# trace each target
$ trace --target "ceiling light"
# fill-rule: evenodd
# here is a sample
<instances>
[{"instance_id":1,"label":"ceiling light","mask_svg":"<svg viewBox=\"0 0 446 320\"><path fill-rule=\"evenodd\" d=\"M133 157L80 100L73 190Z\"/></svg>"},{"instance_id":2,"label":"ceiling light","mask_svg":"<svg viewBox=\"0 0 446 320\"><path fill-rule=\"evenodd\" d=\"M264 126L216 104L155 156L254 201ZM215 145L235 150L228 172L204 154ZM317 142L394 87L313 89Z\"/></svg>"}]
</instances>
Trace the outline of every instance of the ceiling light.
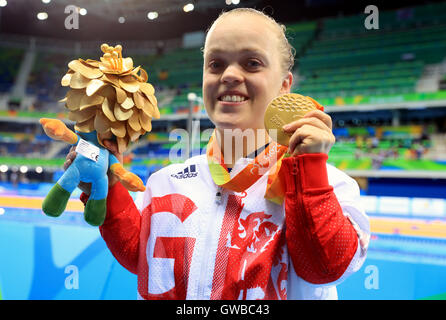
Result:
<instances>
[{"instance_id":1,"label":"ceiling light","mask_svg":"<svg viewBox=\"0 0 446 320\"><path fill-rule=\"evenodd\" d=\"M22 173L26 173L28 171L28 167L26 166L21 166L20 169L21 174Z\"/></svg>"},{"instance_id":2,"label":"ceiling light","mask_svg":"<svg viewBox=\"0 0 446 320\"><path fill-rule=\"evenodd\" d=\"M42 0L42 3L47 4L51 2L51 0Z\"/></svg>"},{"instance_id":3,"label":"ceiling light","mask_svg":"<svg viewBox=\"0 0 446 320\"><path fill-rule=\"evenodd\" d=\"M194 5L191 3L186 4L183 8L184 12L189 12L194 10Z\"/></svg>"},{"instance_id":4,"label":"ceiling light","mask_svg":"<svg viewBox=\"0 0 446 320\"><path fill-rule=\"evenodd\" d=\"M188 93L187 97L188 101L192 101L191 102L196 100L197 98L197 94L193 92L189 92L191 93Z\"/></svg>"},{"instance_id":5,"label":"ceiling light","mask_svg":"<svg viewBox=\"0 0 446 320\"><path fill-rule=\"evenodd\" d=\"M232 4L237 5L240 3L240 0L232 0Z\"/></svg>"},{"instance_id":6,"label":"ceiling light","mask_svg":"<svg viewBox=\"0 0 446 320\"><path fill-rule=\"evenodd\" d=\"M37 14L37 18L40 20L46 20L48 18L48 14L45 12L40 12Z\"/></svg>"},{"instance_id":7,"label":"ceiling light","mask_svg":"<svg viewBox=\"0 0 446 320\"><path fill-rule=\"evenodd\" d=\"M4 173L8 171L8 169L9 169L7 165L0 165L0 172Z\"/></svg>"},{"instance_id":8,"label":"ceiling light","mask_svg":"<svg viewBox=\"0 0 446 320\"><path fill-rule=\"evenodd\" d=\"M125 22L125 18L121 16L121 17L118 18L118 22L121 23L121 24Z\"/></svg>"},{"instance_id":9,"label":"ceiling light","mask_svg":"<svg viewBox=\"0 0 446 320\"><path fill-rule=\"evenodd\" d=\"M157 18L158 17L158 13L156 12L149 12L147 16L149 18L147 19L153 20Z\"/></svg>"},{"instance_id":10,"label":"ceiling light","mask_svg":"<svg viewBox=\"0 0 446 320\"><path fill-rule=\"evenodd\" d=\"M41 166L37 166L35 169L36 173L40 174L41 173L43 172L43 168Z\"/></svg>"},{"instance_id":11,"label":"ceiling light","mask_svg":"<svg viewBox=\"0 0 446 320\"><path fill-rule=\"evenodd\" d=\"M7 1L5 0L0 0L0 7L5 7L7 5Z\"/></svg>"},{"instance_id":12,"label":"ceiling light","mask_svg":"<svg viewBox=\"0 0 446 320\"><path fill-rule=\"evenodd\" d=\"M79 14L84 16L85 15L87 14L87 10L84 8L80 8L79 10Z\"/></svg>"}]
</instances>

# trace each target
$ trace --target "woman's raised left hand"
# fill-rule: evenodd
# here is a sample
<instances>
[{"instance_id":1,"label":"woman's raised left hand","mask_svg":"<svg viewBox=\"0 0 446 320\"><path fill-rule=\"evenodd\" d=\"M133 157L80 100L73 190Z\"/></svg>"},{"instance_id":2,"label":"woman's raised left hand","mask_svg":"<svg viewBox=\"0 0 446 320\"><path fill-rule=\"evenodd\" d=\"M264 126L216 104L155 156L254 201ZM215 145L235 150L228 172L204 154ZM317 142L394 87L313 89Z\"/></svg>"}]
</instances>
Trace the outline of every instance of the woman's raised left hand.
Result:
<instances>
[{"instance_id":1,"label":"woman's raised left hand","mask_svg":"<svg viewBox=\"0 0 446 320\"><path fill-rule=\"evenodd\" d=\"M288 133L292 133L289 144L289 148L288 152L294 156L305 154L323 153L328 154L331 148L335 142L335 138L332 132L332 120L330 116L324 112L319 110L312 110L305 115L304 117L289 124L283 127L284 131Z\"/></svg>"}]
</instances>

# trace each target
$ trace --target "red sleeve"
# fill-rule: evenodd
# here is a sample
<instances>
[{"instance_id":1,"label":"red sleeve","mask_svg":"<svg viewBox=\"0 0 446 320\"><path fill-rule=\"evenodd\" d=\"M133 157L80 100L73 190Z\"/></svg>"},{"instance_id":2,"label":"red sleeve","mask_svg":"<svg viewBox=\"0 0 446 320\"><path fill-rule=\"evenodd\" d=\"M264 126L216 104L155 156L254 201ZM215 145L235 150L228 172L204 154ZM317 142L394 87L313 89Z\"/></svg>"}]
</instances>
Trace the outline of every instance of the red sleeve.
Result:
<instances>
[{"instance_id":1,"label":"red sleeve","mask_svg":"<svg viewBox=\"0 0 446 320\"><path fill-rule=\"evenodd\" d=\"M83 192L82 192L80 196L80 199L81 201L84 205L85 206L89 198L89 195Z\"/></svg>"},{"instance_id":2,"label":"red sleeve","mask_svg":"<svg viewBox=\"0 0 446 320\"><path fill-rule=\"evenodd\" d=\"M128 191L124 188L119 181L114 186L109 189L107 199L107 212L105 221L99 228L101 234L111 252L121 265L131 272L136 274L137 271L141 223L141 215Z\"/></svg>"},{"instance_id":3,"label":"red sleeve","mask_svg":"<svg viewBox=\"0 0 446 320\"><path fill-rule=\"evenodd\" d=\"M341 207L333 191L333 187L329 185L326 164L328 156L324 154L308 154L295 157L285 158L283 162L286 185L285 211L286 215L286 236L289 252L297 275L307 281L315 284L330 283L340 278L347 268L356 252L358 244L357 234L351 223L344 215Z\"/></svg>"}]
</instances>

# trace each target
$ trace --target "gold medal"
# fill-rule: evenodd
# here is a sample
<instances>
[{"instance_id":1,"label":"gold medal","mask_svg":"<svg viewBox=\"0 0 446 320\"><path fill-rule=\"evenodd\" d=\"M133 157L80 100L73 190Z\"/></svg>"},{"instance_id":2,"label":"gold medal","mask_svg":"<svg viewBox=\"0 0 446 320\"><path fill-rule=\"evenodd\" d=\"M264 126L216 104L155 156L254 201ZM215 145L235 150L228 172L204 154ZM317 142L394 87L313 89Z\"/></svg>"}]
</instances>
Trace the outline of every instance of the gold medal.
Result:
<instances>
[{"instance_id":1,"label":"gold medal","mask_svg":"<svg viewBox=\"0 0 446 320\"><path fill-rule=\"evenodd\" d=\"M292 133L285 132L282 128L285 125L302 118L309 111L318 109L323 110L323 107L310 97L306 97L299 94L289 93L274 98L269 104L265 112L264 121L265 127L272 139L284 146L288 146Z\"/></svg>"}]
</instances>

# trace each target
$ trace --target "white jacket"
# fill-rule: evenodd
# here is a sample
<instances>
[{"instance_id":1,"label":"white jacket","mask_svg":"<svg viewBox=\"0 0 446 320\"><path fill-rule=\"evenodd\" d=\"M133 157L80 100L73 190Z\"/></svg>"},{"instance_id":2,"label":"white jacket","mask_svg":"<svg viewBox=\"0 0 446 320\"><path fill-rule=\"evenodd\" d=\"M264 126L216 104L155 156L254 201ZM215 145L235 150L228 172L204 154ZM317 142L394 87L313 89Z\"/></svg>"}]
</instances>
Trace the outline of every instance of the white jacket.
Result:
<instances>
[{"instance_id":1,"label":"white jacket","mask_svg":"<svg viewBox=\"0 0 446 320\"><path fill-rule=\"evenodd\" d=\"M146 191L138 196L136 204L143 216L141 228L146 228L146 235L141 235L140 253L144 251L144 261L138 263L138 268L142 267L148 273L142 276L138 270L138 281L144 282L138 286L145 287L150 297L166 298L171 297L191 299L276 299L337 299L336 285L360 268L366 257L366 245L359 245L348 267L340 278L333 282L324 284L311 284L297 275L289 255L284 235L285 221L285 206L275 204L264 198L267 176L263 176L243 193L235 193L218 187L213 181L207 163L206 154L189 158L185 163L170 165L149 176ZM360 205L358 184L339 169L327 164L328 178L343 212L350 220L359 233L370 234L369 220ZM238 160L230 173L232 177L245 167L251 159L242 158ZM147 213L144 219L144 210L148 207L152 208ZM138 292L139 298L145 298Z\"/></svg>"}]
</instances>

